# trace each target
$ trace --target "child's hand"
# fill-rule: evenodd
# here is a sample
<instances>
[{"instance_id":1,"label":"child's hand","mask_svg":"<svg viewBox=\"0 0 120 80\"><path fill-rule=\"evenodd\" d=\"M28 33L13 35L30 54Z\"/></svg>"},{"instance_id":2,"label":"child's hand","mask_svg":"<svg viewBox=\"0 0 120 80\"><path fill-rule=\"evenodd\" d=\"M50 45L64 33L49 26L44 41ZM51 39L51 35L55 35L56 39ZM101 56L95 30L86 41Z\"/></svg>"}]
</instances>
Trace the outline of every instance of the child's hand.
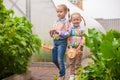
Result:
<instances>
[{"instance_id":1,"label":"child's hand","mask_svg":"<svg viewBox=\"0 0 120 80\"><path fill-rule=\"evenodd\" d=\"M56 31L57 30L53 29L49 31L50 34L56 32Z\"/></svg>"},{"instance_id":2,"label":"child's hand","mask_svg":"<svg viewBox=\"0 0 120 80\"><path fill-rule=\"evenodd\" d=\"M50 30L49 33L52 38L54 31L54 30Z\"/></svg>"},{"instance_id":3,"label":"child's hand","mask_svg":"<svg viewBox=\"0 0 120 80\"><path fill-rule=\"evenodd\" d=\"M52 37L54 33L59 33L54 29L50 30L49 32L51 36Z\"/></svg>"}]
</instances>

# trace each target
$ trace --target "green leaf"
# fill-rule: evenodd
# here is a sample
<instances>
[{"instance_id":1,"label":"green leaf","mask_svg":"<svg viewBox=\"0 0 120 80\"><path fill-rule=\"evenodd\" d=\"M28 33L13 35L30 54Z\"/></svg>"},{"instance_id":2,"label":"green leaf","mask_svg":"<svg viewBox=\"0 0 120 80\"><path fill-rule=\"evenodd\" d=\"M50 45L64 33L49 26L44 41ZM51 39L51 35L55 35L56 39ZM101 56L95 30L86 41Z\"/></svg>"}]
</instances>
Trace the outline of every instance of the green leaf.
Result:
<instances>
[{"instance_id":1,"label":"green leaf","mask_svg":"<svg viewBox=\"0 0 120 80\"><path fill-rule=\"evenodd\" d=\"M113 49L112 42L111 42L107 40L103 41L103 43L101 45L101 47L102 57L107 59L111 58L110 59L114 57L116 55L112 54L114 53Z\"/></svg>"}]
</instances>

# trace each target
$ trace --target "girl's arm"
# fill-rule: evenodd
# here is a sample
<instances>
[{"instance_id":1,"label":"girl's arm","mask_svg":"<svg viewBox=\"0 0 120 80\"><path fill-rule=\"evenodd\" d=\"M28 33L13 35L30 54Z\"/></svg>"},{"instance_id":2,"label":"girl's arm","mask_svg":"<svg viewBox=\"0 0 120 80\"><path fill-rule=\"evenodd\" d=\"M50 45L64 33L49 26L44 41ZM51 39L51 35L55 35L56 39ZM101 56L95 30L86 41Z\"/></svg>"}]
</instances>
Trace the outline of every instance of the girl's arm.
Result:
<instances>
[{"instance_id":1,"label":"girl's arm","mask_svg":"<svg viewBox=\"0 0 120 80\"><path fill-rule=\"evenodd\" d=\"M59 35L66 38L67 37L71 35L71 28L69 28L66 32L66 30L59 32Z\"/></svg>"},{"instance_id":2,"label":"girl's arm","mask_svg":"<svg viewBox=\"0 0 120 80\"><path fill-rule=\"evenodd\" d=\"M55 31L56 33L56 24L53 24L52 29L49 30L49 33L52 38Z\"/></svg>"},{"instance_id":3,"label":"girl's arm","mask_svg":"<svg viewBox=\"0 0 120 80\"><path fill-rule=\"evenodd\" d=\"M66 24L64 23L63 27L64 29L59 32L59 35L65 37L66 37L70 36L71 32L70 22L66 22Z\"/></svg>"},{"instance_id":4,"label":"girl's arm","mask_svg":"<svg viewBox=\"0 0 120 80\"><path fill-rule=\"evenodd\" d=\"M62 31L64 27L64 23L61 23L60 25L56 27L56 31L59 32L61 32Z\"/></svg>"}]
</instances>

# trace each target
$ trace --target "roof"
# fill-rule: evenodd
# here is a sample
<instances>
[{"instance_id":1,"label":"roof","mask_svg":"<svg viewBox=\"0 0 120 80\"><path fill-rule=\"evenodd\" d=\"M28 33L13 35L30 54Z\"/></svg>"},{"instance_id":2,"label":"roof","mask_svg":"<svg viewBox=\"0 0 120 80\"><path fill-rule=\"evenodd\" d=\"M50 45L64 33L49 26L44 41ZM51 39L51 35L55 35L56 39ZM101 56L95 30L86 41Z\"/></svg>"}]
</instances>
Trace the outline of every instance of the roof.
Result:
<instances>
[{"instance_id":1,"label":"roof","mask_svg":"<svg viewBox=\"0 0 120 80\"><path fill-rule=\"evenodd\" d=\"M101 24L94 19L87 15L90 15L88 14L87 14L79 8L71 3L70 1L66 0L52 0L55 5L56 6L60 4L65 4L70 10L70 12L71 14L75 12L78 12L82 15L86 22L86 29L91 28L95 28L100 31L105 33L105 29L103 28Z\"/></svg>"}]
</instances>

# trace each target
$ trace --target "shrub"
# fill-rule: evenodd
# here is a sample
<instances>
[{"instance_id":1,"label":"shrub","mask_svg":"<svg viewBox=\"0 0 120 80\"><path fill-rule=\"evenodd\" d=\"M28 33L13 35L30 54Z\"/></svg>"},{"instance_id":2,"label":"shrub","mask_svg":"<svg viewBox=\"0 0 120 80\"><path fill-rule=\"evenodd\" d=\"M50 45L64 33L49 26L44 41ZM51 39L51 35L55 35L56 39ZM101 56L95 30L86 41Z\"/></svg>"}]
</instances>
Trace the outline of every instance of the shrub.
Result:
<instances>
[{"instance_id":1,"label":"shrub","mask_svg":"<svg viewBox=\"0 0 120 80\"><path fill-rule=\"evenodd\" d=\"M88 31L88 35L86 35L86 46L90 48L90 50L93 54L94 55L89 57L93 60L93 63L89 63L88 66L84 67L84 72L79 76L83 76L78 80L120 80L120 76L119 78L120 72L120 68L119 70L120 66L120 33L114 30L110 30L105 34L102 33L97 31L94 29L89 29Z\"/></svg>"},{"instance_id":2,"label":"shrub","mask_svg":"<svg viewBox=\"0 0 120 80\"><path fill-rule=\"evenodd\" d=\"M27 17L20 17L14 16L14 11L10 10L7 10L3 4L3 0L0 0L0 65L1 63L0 70L0 79L1 79L8 76L13 74L17 74L22 73L27 71L27 67L30 60L30 58L32 55L32 53L39 53L41 45L41 41L38 37L38 36L32 33L32 24L25 18Z\"/></svg>"}]
</instances>

